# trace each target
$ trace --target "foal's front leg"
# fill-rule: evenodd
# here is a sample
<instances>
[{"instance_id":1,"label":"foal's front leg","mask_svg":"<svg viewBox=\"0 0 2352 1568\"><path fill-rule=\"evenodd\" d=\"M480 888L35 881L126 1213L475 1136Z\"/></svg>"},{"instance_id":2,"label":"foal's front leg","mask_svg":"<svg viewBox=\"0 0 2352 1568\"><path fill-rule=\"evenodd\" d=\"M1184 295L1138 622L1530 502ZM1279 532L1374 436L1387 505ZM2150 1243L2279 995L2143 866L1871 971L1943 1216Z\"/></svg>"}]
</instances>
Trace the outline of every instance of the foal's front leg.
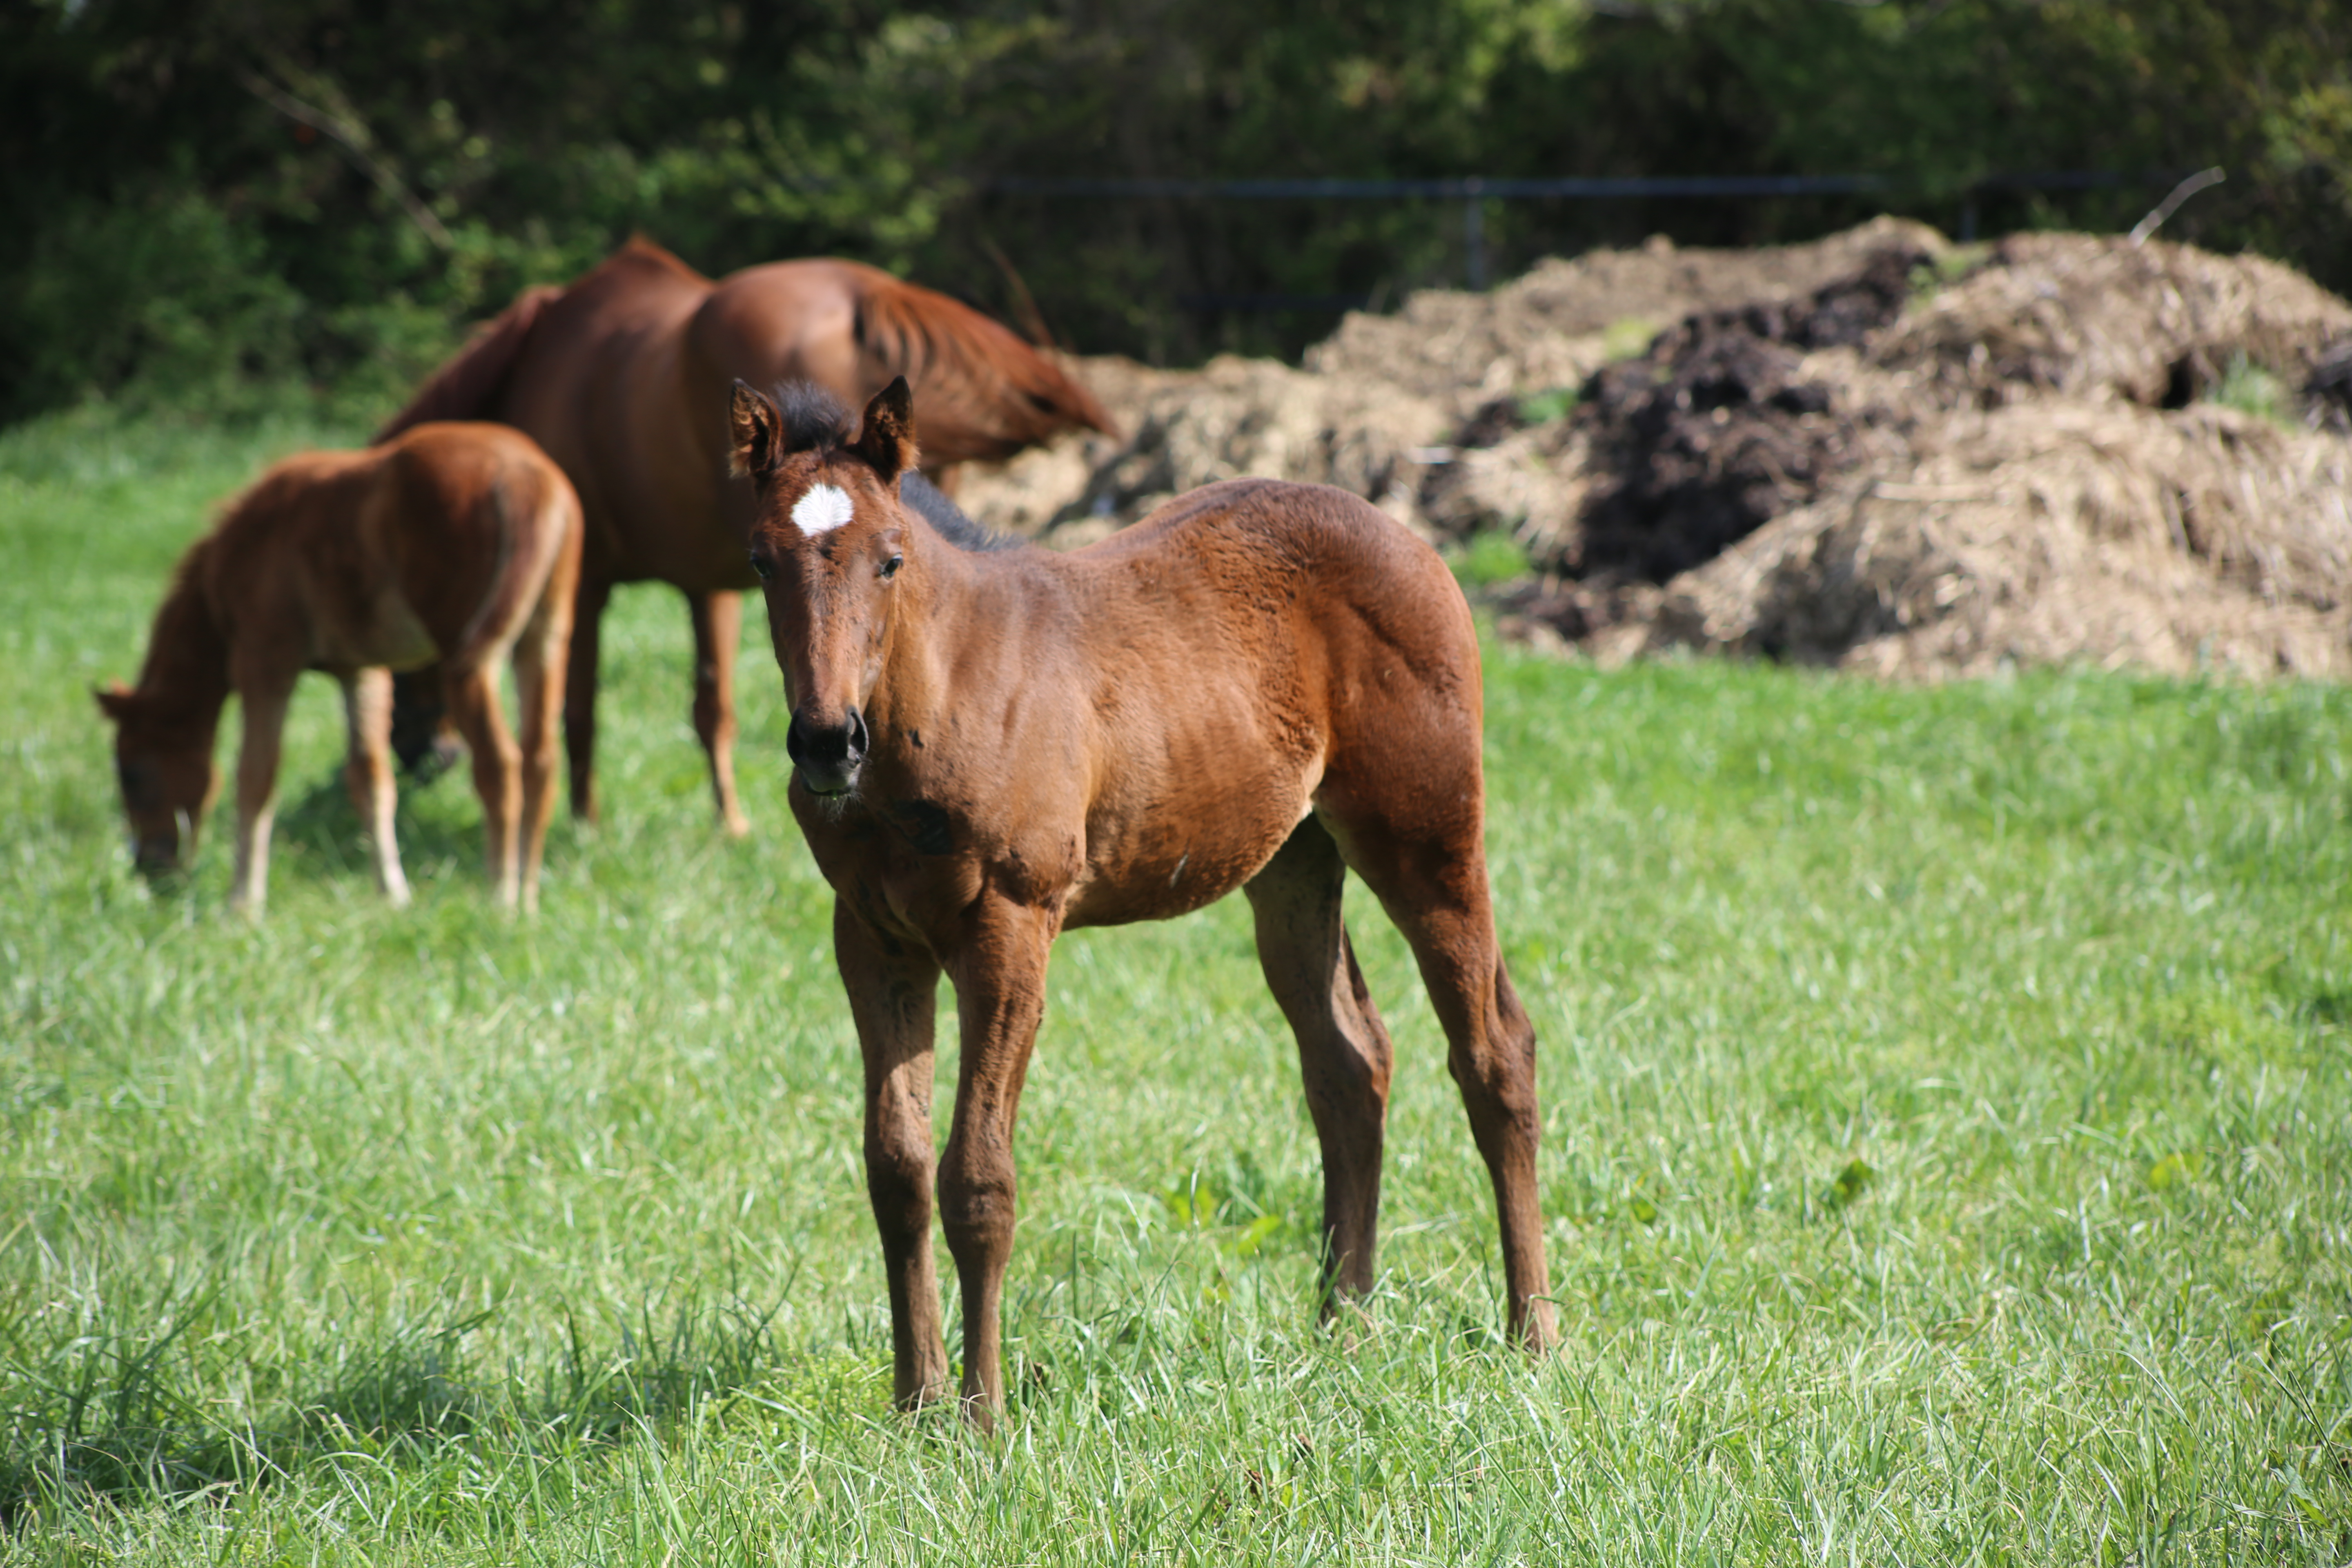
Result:
<instances>
[{"instance_id":1,"label":"foal's front leg","mask_svg":"<svg viewBox=\"0 0 2352 1568\"><path fill-rule=\"evenodd\" d=\"M930 1232L933 1173L931 1105L939 963L928 952L875 932L837 899L834 916L836 959L851 1006L864 1062L866 1100L864 1151L869 1197L880 1236L891 1302L895 1401L902 1409L933 1402L946 1395L948 1374L938 1281L932 1259Z\"/></svg>"},{"instance_id":2,"label":"foal's front leg","mask_svg":"<svg viewBox=\"0 0 2352 1568\"><path fill-rule=\"evenodd\" d=\"M1005 1398L1000 1338L1003 1282L1014 1233L1016 1187L1013 1146L1018 1102L1043 1010L1049 949L1059 925L1055 914L986 892L968 916L967 940L950 970L956 987L961 1056L954 1123L940 1173L939 1191L943 1229L959 1274L963 1312L965 1357L961 1389L966 1413L982 1430L991 1430Z\"/></svg>"}]
</instances>

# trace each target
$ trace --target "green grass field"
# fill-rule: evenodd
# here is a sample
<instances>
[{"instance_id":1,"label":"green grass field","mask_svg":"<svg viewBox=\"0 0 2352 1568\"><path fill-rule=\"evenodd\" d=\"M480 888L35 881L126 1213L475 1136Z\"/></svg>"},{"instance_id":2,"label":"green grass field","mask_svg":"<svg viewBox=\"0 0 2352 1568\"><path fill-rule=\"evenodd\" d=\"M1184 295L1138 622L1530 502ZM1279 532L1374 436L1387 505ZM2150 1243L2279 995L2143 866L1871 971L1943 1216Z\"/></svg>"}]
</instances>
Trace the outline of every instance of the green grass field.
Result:
<instances>
[{"instance_id":1,"label":"green grass field","mask_svg":"<svg viewBox=\"0 0 2352 1568\"><path fill-rule=\"evenodd\" d=\"M121 427L88 415L0 437L0 1559L49 1563L2344 1563L2352 1547L2352 696L2065 675L1919 690L1726 664L1664 664L1617 673L1489 653L1492 847L1507 952L1543 1041L1544 1185L1566 1347L1538 1364L1502 1346L1491 1201L1408 957L1368 900L1354 900L1357 943L1399 1044L1381 1292L1344 1339L1313 1321L1317 1160L1288 1038L1260 984L1238 900L1178 923L1066 938L1021 1127L1023 1227L1008 1295L1011 1419L996 1439L890 1412L887 1321L859 1167L856 1052L829 962L826 895L789 820L772 662L747 649L747 844L717 834L687 719L686 623L666 589L625 594L607 634L603 829L556 828L538 919L502 921L481 897L476 804L455 777L402 805L415 909L381 908L339 787L340 708L322 679L297 705L267 926L230 923L220 820L185 890L152 896L129 871L92 681L134 674L161 581L209 505L283 450L352 432Z\"/></svg>"}]
</instances>

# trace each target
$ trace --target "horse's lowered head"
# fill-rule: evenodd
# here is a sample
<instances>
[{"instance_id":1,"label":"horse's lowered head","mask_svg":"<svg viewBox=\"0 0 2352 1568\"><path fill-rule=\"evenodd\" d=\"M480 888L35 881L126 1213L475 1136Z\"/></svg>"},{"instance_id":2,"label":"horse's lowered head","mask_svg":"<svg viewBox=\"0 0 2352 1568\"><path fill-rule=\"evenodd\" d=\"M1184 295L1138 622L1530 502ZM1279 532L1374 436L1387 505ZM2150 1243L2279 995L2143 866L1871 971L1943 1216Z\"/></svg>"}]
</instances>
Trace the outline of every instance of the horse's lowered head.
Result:
<instances>
[{"instance_id":1,"label":"horse's lowered head","mask_svg":"<svg viewBox=\"0 0 2352 1568\"><path fill-rule=\"evenodd\" d=\"M902 376L871 399L855 438L847 437L845 410L817 388L787 388L782 404L741 382L735 383L730 412L733 469L754 482L758 500L748 543L751 564L762 582L772 633L792 712L786 746L803 787L818 797L842 796L854 790L871 741L866 715L881 675L900 597L919 577L918 530L902 507L898 482L918 462L910 390Z\"/></svg>"},{"instance_id":2,"label":"horse's lowered head","mask_svg":"<svg viewBox=\"0 0 2352 1568\"><path fill-rule=\"evenodd\" d=\"M213 761L214 725L178 708L117 683L92 693L102 712L116 724L116 769L136 868L152 879L182 869L194 853L198 833L218 789L218 773Z\"/></svg>"}]
</instances>

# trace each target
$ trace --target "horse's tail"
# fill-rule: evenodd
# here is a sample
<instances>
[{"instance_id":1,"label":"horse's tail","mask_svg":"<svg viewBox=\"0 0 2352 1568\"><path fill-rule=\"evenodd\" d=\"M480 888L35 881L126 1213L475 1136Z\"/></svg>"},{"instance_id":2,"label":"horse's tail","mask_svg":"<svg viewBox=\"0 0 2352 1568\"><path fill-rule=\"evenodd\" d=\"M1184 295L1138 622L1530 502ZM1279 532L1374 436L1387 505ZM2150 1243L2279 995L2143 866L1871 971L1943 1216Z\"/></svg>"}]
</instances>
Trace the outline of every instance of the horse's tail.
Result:
<instances>
[{"instance_id":1,"label":"horse's tail","mask_svg":"<svg viewBox=\"0 0 2352 1568\"><path fill-rule=\"evenodd\" d=\"M547 307L565 291L561 287L543 285L525 289L504 311L477 330L465 347L429 379L406 405L377 432L373 440L379 444L413 426L428 421L473 419L489 416L532 331Z\"/></svg>"},{"instance_id":2,"label":"horse's tail","mask_svg":"<svg viewBox=\"0 0 2352 1568\"><path fill-rule=\"evenodd\" d=\"M1116 424L1094 395L1054 361L992 319L948 297L875 270L860 268L854 328L857 348L882 377L903 374L917 392L919 436L927 465L1003 458L1069 429L1088 428L1116 435Z\"/></svg>"}]
</instances>

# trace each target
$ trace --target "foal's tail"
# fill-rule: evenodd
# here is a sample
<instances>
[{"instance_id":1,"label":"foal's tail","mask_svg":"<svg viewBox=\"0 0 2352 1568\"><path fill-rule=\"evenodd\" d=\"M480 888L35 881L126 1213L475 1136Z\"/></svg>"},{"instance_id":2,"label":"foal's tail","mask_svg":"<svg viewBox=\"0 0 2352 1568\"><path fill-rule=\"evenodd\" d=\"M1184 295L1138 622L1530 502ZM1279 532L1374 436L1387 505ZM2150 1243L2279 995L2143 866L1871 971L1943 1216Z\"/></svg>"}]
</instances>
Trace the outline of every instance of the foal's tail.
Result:
<instances>
[{"instance_id":1,"label":"foal's tail","mask_svg":"<svg viewBox=\"0 0 2352 1568\"><path fill-rule=\"evenodd\" d=\"M430 421L476 419L490 416L532 331L547 307L565 292L561 287L543 285L527 289L499 315L478 329L465 347L420 388L409 403L377 432L374 440L379 444L415 426Z\"/></svg>"},{"instance_id":2,"label":"foal's tail","mask_svg":"<svg viewBox=\"0 0 2352 1568\"><path fill-rule=\"evenodd\" d=\"M490 489L486 500L496 510L499 525L499 563L489 592L452 647L444 651L441 662L445 671L470 670L504 654L528 624L543 618L557 598L568 626L572 595L576 581L583 528L581 507L572 485L551 460L511 467Z\"/></svg>"},{"instance_id":3,"label":"foal's tail","mask_svg":"<svg viewBox=\"0 0 2352 1568\"><path fill-rule=\"evenodd\" d=\"M1003 458L1070 428L1089 428L1115 435L1115 423L1095 396L1052 360L997 321L944 295L902 281L882 271L860 268L856 290L855 337L861 354L884 382L892 374L904 374L917 390L919 437L928 465Z\"/></svg>"}]
</instances>

